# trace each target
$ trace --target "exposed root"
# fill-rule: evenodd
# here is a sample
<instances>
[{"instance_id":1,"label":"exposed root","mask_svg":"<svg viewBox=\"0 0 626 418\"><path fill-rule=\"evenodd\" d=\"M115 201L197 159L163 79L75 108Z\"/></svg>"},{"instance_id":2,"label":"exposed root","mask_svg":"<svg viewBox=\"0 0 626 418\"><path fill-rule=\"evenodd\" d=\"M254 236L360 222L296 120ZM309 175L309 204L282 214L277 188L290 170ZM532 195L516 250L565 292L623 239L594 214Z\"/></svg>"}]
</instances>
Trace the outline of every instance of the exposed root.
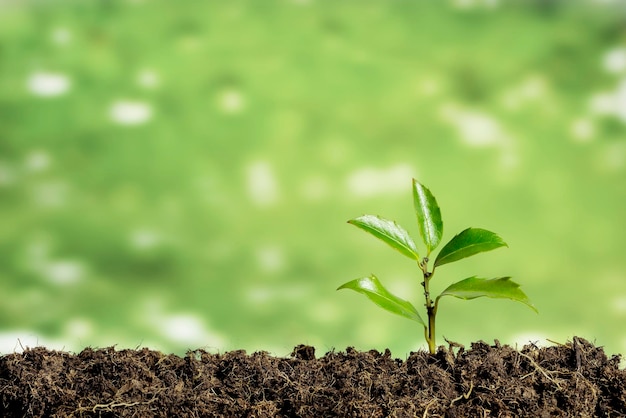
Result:
<instances>
[{"instance_id":1,"label":"exposed root","mask_svg":"<svg viewBox=\"0 0 626 418\"><path fill-rule=\"evenodd\" d=\"M551 377L547 374L551 372L547 371L535 362L536 361L529 356L521 352L518 352L518 354L528 359L535 369L538 371L545 377L554 384L555 384L558 389L560 390L562 389L558 382ZM520 380L522 380L528 376L533 373L531 373L521 377Z\"/></svg>"},{"instance_id":2,"label":"exposed root","mask_svg":"<svg viewBox=\"0 0 626 418\"><path fill-rule=\"evenodd\" d=\"M468 392L464 394L462 394L458 397L452 400L449 406L452 406L454 403L463 399L467 400L470 396L472 392L473 388L473 381L470 381L470 386Z\"/></svg>"},{"instance_id":3,"label":"exposed root","mask_svg":"<svg viewBox=\"0 0 626 418\"><path fill-rule=\"evenodd\" d=\"M436 398L432 400L426 405L424 412L422 416L422 418L427 418L428 410L433 403L437 402L437 400Z\"/></svg>"},{"instance_id":4,"label":"exposed root","mask_svg":"<svg viewBox=\"0 0 626 418\"><path fill-rule=\"evenodd\" d=\"M151 399L147 401L127 402L112 402L105 404L97 404L92 407L83 407L79 408L74 412L86 412L90 411L94 413L99 412L112 412L116 408L125 408L137 406L142 405L148 405L152 403L157 400L156 396Z\"/></svg>"}]
</instances>

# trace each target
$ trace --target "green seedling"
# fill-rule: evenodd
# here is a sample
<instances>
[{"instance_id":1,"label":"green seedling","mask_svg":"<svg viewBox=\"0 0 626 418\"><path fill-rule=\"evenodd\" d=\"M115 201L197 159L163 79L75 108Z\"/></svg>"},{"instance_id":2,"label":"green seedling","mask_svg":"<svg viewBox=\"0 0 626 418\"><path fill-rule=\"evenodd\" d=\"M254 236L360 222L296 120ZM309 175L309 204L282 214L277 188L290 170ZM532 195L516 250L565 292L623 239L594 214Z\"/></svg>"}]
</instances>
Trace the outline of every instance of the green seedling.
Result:
<instances>
[{"instance_id":1,"label":"green seedling","mask_svg":"<svg viewBox=\"0 0 626 418\"><path fill-rule=\"evenodd\" d=\"M424 321L413 304L393 294L386 289L375 275L350 281L342 285L338 289L350 289L363 294L377 305L390 312L404 317L423 325L425 338L431 354L435 354L435 321L440 299L446 295L467 300L481 297L504 298L524 303L536 312L537 310L526 295L510 277L502 277L486 279L473 276L450 285L433 300L430 291L430 283L438 267L480 253L508 245L496 234L488 230L477 228L468 228L453 237L438 253L429 272L430 253L437 248L442 238L443 226L440 209L432 193L413 178L412 187L414 205L421 237L426 248L425 258L420 257L417 246L406 230L394 222L378 216L366 215L350 220L348 222L378 238L417 263L423 277L421 284L424 289L425 305L428 321Z\"/></svg>"}]
</instances>

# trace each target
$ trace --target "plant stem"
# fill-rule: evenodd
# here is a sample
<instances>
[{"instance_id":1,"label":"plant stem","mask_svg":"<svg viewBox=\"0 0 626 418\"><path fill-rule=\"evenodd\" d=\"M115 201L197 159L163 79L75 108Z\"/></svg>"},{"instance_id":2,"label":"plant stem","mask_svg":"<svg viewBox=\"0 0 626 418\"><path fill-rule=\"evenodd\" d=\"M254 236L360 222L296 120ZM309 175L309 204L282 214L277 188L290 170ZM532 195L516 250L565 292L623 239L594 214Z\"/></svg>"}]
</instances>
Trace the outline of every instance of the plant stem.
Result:
<instances>
[{"instance_id":1,"label":"plant stem","mask_svg":"<svg viewBox=\"0 0 626 418\"><path fill-rule=\"evenodd\" d=\"M424 280L421 285L424 287L425 304L428 317L428 328L426 334L426 338L428 345L430 354L435 354L436 349L435 332L435 327L436 307L433 303L431 296L430 298L429 283L434 273L435 272L428 272L428 257L425 257L420 264L420 267L422 271Z\"/></svg>"},{"instance_id":2,"label":"plant stem","mask_svg":"<svg viewBox=\"0 0 626 418\"><path fill-rule=\"evenodd\" d=\"M432 306L427 308L428 316L428 340L429 350L430 354L435 354L436 347L435 336L435 314L434 307Z\"/></svg>"}]
</instances>

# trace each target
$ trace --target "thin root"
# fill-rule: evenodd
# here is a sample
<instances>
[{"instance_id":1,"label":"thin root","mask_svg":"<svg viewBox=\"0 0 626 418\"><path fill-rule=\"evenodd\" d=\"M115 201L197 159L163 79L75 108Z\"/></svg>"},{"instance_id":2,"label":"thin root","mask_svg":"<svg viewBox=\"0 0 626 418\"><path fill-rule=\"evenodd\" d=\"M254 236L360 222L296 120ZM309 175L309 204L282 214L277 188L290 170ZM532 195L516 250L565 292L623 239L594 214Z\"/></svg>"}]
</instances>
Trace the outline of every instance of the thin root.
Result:
<instances>
[{"instance_id":1,"label":"thin root","mask_svg":"<svg viewBox=\"0 0 626 418\"><path fill-rule=\"evenodd\" d=\"M538 371L542 374L550 381L560 390L561 388L558 382L548 375L549 371L547 371L539 365L529 356L523 353L519 352L518 354L528 359L533 366ZM525 375L520 379L524 379L524 378L529 375Z\"/></svg>"},{"instance_id":2,"label":"thin root","mask_svg":"<svg viewBox=\"0 0 626 418\"><path fill-rule=\"evenodd\" d=\"M428 415L427 415L429 407L438 400L436 398L432 400L426 405L424 412L422 416L422 418L427 418Z\"/></svg>"},{"instance_id":3,"label":"thin root","mask_svg":"<svg viewBox=\"0 0 626 418\"><path fill-rule=\"evenodd\" d=\"M569 345L565 344L549 339L545 339L548 341L559 346L564 347L569 347L567 346Z\"/></svg>"},{"instance_id":4,"label":"thin root","mask_svg":"<svg viewBox=\"0 0 626 418\"><path fill-rule=\"evenodd\" d=\"M113 412L114 408L128 407L132 407L140 405L148 405L152 403L158 399L155 397L147 401L139 402L140 401L127 403L128 402L112 402L105 404L97 404L92 407L83 407L79 408L76 412L85 412L90 410L94 413L99 412Z\"/></svg>"},{"instance_id":5,"label":"thin root","mask_svg":"<svg viewBox=\"0 0 626 418\"><path fill-rule=\"evenodd\" d=\"M462 394L458 397L452 400L450 404L451 407L454 403L463 399L467 400L470 396L472 392L473 388L473 381L470 381L470 386L468 392L464 394Z\"/></svg>"}]
</instances>

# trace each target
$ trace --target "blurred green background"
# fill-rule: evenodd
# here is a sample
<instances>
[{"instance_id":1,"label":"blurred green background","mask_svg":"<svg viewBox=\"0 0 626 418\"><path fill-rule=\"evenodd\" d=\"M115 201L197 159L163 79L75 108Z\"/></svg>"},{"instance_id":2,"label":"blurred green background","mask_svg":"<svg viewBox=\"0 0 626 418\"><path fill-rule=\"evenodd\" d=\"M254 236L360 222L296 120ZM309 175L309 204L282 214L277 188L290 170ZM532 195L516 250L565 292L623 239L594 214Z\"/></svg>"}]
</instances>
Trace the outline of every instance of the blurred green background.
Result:
<instances>
[{"instance_id":1,"label":"blurred green background","mask_svg":"<svg viewBox=\"0 0 626 418\"><path fill-rule=\"evenodd\" d=\"M510 246L441 268L431 286L435 292L467 276L513 276L541 311L538 316L522 304L498 300L443 300L438 317L438 336L465 344L481 339L511 344L563 342L577 334L615 353L626 352L626 11L624 1L492 0L420 1L285 0L281 1L93 1L0 1L0 349L4 353L39 344L76 351L86 346L147 347L182 354L189 348L267 350L282 357L299 343L315 345L319 352L351 346L364 349L389 347L397 358L426 345L419 325L384 312L356 293L334 290L345 281L375 273L388 288L422 307L418 270L412 262L345 221L368 212L396 220L419 240L411 199L412 176L431 188L442 209L445 242L468 225L497 231Z\"/></svg>"}]
</instances>

